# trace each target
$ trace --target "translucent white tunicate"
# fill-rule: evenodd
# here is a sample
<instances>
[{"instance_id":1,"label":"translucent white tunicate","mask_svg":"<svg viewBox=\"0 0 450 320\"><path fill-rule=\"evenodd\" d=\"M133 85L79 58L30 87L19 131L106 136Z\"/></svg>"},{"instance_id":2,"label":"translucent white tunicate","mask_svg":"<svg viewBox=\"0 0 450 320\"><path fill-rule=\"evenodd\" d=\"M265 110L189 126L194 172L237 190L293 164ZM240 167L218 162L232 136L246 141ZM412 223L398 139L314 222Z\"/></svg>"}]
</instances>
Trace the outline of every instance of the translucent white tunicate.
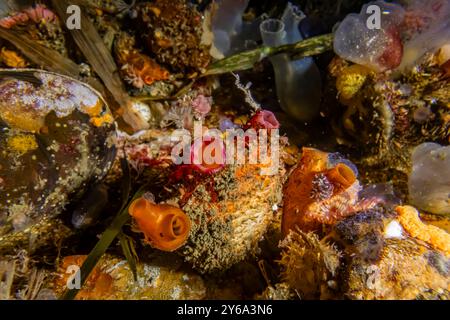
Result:
<instances>
[{"instance_id":1,"label":"translucent white tunicate","mask_svg":"<svg viewBox=\"0 0 450 320\"><path fill-rule=\"evenodd\" d=\"M429 1L415 0L406 1L404 6L394 3L389 3L382 1L373 1L363 6L359 14L349 14L338 26L334 34L334 51L342 58L370 68L378 72L393 69L402 71L412 67L426 52L433 52L450 41L450 0L433 0Z\"/></svg>"},{"instance_id":2,"label":"translucent white tunicate","mask_svg":"<svg viewBox=\"0 0 450 320\"><path fill-rule=\"evenodd\" d=\"M396 28L402 22L405 12L401 6L396 4L387 3L383 1L373 1L363 6L359 14L349 14L345 18L339 25L334 34L334 51L342 58L378 71L382 71L390 68L390 63L386 63L383 56L389 50L396 49L397 53L401 48L392 47L396 45L401 45L401 43L394 43L396 39L394 39ZM392 56L390 58L396 58Z\"/></svg>"},{"instance_id":3,"label":"translucent white tunicate","mask_svg":"<svg viewBox=\"0 0 450 320\"><path fill-rule=\"evenodd\" d=\"M256 42L260 40L260 36L258 29L260 23L263 17L259 17L250 22L244 22L242 18L250 0L216 0L216 6L212 13L212 17L211 21L214 38L213 47L210 53L214 58L218 59L245 50L254 48Z\"/></svg>"},{"instance_id":4,"label":"translucent white tunicate","mask_svg":"<svg viewBox=\"0 0 450 320\"><path fill-rule=\"evenodd\" d=\"M402 62L398 69L403 70L412 67L416 61L420 58L427 52L434 52L438 49L446 44L450 43L450 0L434 0L430 1L414 0L410 0L406 8L406 16L403 24L404 48L404 52Z\"/></svg>"},{"instance_id":5,"label":"translucent white tunicate","mask_svg":"<svg viewBox=\"0 0 450 320\"><path fill-rule=\"evenodd\" d=\"M320 73L313 59L309 57L297 60L291 60L288 54L282 54L269 58L274 68L277 94L282 109L289 115L298 120L305 121L311 120L318 114L321 96L321 78ZM261 23L260 28L262 39L265 45L270 46L277 46L297 42L303 39L298 28L300 21L306 16L298 8L289 3L288 4L281 19L267 19Z\"/></svg>"},{"instance_id":6,"label":"translucent white tunicate","mask_svg":"<svg viewBox=\"0 0 450 320\"><path fill-rule=\"evenodd\" d=\"M408 183L410 202L418 208L436 214L450 214L450 146L444 146L434 143L423 143L415 148L412 155L412 170L410 174Z\"/></svg>"}]
</instances>

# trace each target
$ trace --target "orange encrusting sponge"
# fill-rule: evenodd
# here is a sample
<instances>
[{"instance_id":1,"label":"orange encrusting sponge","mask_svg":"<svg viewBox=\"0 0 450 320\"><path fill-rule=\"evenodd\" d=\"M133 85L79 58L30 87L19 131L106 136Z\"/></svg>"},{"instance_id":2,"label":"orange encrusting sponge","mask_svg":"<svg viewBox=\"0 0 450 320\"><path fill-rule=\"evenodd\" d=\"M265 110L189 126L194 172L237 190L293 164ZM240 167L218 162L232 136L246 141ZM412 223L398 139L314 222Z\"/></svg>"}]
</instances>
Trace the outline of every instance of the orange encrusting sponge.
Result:
<instances>
[{"instance_id":1,"label":"orange encrusting sponge","mask_svg":"<svg viewBox=\"0 0 450 320\"><path fill-rule=\"evenodd\" d=\"M189 235L191 224L189 217L179 208L168 204L155 204L144 197L140 197L132 202L129 208L129 213L134 219L138 228L145 236L145 240L154 248L165 251L173 251L181 247L186 241Z\"/></svg>"}]
</instances>

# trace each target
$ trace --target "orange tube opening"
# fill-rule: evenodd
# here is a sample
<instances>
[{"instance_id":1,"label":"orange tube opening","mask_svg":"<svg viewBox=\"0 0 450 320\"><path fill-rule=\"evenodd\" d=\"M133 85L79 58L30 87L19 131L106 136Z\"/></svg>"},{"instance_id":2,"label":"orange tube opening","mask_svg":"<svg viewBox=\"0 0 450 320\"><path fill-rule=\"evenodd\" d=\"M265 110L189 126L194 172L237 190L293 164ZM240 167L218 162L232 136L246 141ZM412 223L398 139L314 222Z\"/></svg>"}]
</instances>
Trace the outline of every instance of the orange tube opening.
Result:
<instances>
[{"instance_id":1,"label":"orange tube opening","mask_svg":"<svg viewBox=\"0 0 450 320\"><path fill-rule=\"evenodd\" d=\"M189 217L183 211L177 207L165 204L155 204L142 197L134 201L129 208L129 213L134 219L140 232L143 232L148 243L155 248L165 251L173 251L181 247L186 241L189 235L191 224Z\"/></svg>"},{"instance_id":2,"label":"orange tube opening","mask_svg":"<svg viewBox=\"0 0 450 320\"><path fill-rule=\"evenodd\" d=\"M356 180L356 176L353 170L348 166L342 163L338 163L334 168L329 171L328 176L331 181L340 184L343 188L347 188L351 186Z\"/></svg>"}]
</instances>

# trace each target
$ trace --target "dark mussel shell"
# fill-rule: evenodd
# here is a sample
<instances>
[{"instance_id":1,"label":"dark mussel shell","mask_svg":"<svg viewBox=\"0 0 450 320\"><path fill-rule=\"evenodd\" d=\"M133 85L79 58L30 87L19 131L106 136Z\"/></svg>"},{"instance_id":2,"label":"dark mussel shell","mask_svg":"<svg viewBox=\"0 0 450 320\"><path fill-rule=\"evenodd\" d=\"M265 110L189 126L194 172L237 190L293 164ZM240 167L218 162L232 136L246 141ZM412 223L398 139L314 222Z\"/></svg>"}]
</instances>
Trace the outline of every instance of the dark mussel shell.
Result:
<instances>
[{"instance_id":1,"label":"dark mussel shell","mask_svg":"<svg viewBox=\"0 0 450 320\"><path fill-rule=\"evenodd\" d=\"M74 196L81 195L88 185L103 178L111 166L115 156L115 141L116 129L113 117L106 103L99 93L87 85L77 80L61 75L41 70L27 69L0 69L0 251L6 246L11 246L10 238L28 231L45 219L47 221L58 215Z\"/></svg>"}]
</instances>

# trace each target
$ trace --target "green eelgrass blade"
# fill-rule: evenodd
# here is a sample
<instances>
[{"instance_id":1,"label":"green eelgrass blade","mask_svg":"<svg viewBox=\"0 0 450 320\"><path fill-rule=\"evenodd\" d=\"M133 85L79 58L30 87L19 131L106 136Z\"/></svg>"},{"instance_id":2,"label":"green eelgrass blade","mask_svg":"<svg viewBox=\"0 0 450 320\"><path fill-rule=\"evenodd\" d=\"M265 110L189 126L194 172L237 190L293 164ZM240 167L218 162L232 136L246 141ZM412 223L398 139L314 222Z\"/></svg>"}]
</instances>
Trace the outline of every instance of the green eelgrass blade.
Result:
<instances>
[{"instance_id":1,"label":"green eelgrass blade","mask_svg":"<svg viewBox=\"0 0 450 320\"><path fill-rule=\"evenodd\" d=\"M277 47L271 47L265 46L233 55L215 62L209 66L205 73L202 74L202 76L214 75L244 70L252 68L254 64L266 58L277 54L286 53L290 55L294 59L300 59L304 57L315 55L331 50L333 46L333 34L327 34L306 39L293 44L282 45Z\"/></svg>"},{"instance_id":2,"label":"green eelgrass blade","mask_svg":"<svg viewBox=\"0 0 450 320\"><path fill-rule=\"evenodd\" d=\"M128 210L129 205L133 201L141 196L145 193L146 186L139 189L134 195L129 203L115 218L111 224L102 234L100 239L90 253L84 262L80 269L81 287L82 287L89 275L96 265L102 256L122 230L122 227L131 220ZM63 300L71 300L75 298L79 290L80 289L69 289L64 292L61 298Z\"/></svg>"},{"instance_id":3,"label":"green eelgrass blade","mask_svg":"<svg viewBox=\"0 0 450 320\"><path fill-rule=\"evenodd\" d=\"M138 257L135 248L133 239L122 232L118 234L118 236L122 250L133 274L134 280L137 281L137 268L136 266Z\"/></svg>"},{"instance_id":4,"label":"green eelgrass blade","mask_svg":"<svg viewBox=\"0 0 450 320\"><path fill-rule=\"evenodd\" d=\"M122 233L122 228L130 219L128 212L128 208L132 201L144 194L146 189L146 185L140 188L134 195L130 202L128 201L131 190L131 175L129 169L129 165L125 158L121 160L121 165L123 173L122 188L122 204L121 208L109 227L105 230L100 239L90 253L83 264L80 269L81 287L82 287L89 275L108 248L117 236ZM75 298L78 292L78 289L67 289L60 299L70 300ZM134 254L134 249L129 252ZM131 263L130 266L133 271L133 266ZM131 260L127 258L129 264ZM136 274L134 270L132 274Z\"/></svg>"}]
</instances>

